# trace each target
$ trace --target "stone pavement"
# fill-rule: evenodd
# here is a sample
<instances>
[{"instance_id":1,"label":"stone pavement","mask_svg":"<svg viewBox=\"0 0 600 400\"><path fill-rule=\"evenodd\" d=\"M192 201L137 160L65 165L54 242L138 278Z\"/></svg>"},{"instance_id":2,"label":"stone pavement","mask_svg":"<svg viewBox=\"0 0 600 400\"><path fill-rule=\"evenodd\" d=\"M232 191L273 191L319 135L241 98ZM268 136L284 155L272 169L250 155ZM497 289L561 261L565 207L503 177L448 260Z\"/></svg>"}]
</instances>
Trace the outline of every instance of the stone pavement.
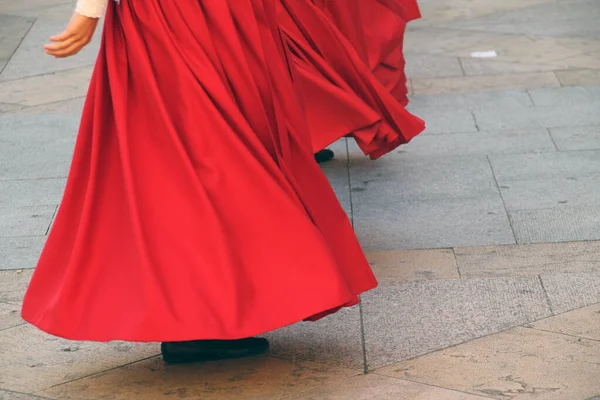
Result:
<instances>
[{"instance_id":1,"label":"stone pavement","mask_svg":"<svg viewBox=\"0 0 600 400\"><path fill-rule=\"evenodd\" d=\"M324 167L352 220L382 285L363 297L363 304L315 323L302 323L269 334L274 350L267 356L242 361L167 367L159 359L157 344L75 343L53 338L27 325L19 318L20 302L61 197L82 105L98 41L76 58L58 61L45 57L40 48L50 34L59 32L70 15L72 0L0 0L0 399L284 399L579 400L600 399L600 109L600 0L426 0L421 3L425 18L410 25L406 47L412 95L411 110L428 121L428 131L394 153L374 163L363 158L351 142L341 141L334 146L339 158ZM472 52L496 51L494 58L472 58Z\"/></svg>"}]
</instances>

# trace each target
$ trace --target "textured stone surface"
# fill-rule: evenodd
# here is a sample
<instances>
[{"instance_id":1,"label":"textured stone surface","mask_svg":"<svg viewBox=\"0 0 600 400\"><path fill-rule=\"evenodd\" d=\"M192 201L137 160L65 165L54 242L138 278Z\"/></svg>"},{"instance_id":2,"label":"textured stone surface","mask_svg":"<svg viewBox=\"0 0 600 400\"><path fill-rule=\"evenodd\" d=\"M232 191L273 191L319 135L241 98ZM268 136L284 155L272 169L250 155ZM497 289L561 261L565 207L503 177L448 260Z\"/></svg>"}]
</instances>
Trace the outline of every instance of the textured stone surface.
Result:
<instances>
[{"instance_id":1,"label":"textured stone surface","mask_svg":"<svg viewBox=\"0 0 600 400\"><path fill-rule=\"evenodd\" d=\"M314 363L296 362L273 357L258 357L231 361L185 365L165 366L160 359L154 358L99 374L95 376L58 386L41 393L50 397L68 400L93 400L110 398L116 400L173 398L184 398L210 400L245 400L250 399L275 400L328 383L359 375L356 371L332 367Z\"/></svg>"},{"instance_id":2,"label":"textured stone surface","mask_svg":"<svg viewBox=\"0 0 600 400\"><path fill-rule=\"evenodd\" d=\"M600 273L596 272L590 273L566 274L560 274L542 275L542 280L550 302L553 313L558 314L600 302Z\"/></svg>"},{"instance_id":3,"label":"textured stone surface","mask_svg":"<svg viewBox=\"0 0 600 400\"><path fill-rule=\"evenodd\" d=\"M549 130L551 135L559 150L564 151L571 151L600 149L600 125L594 125L596 126L580 127L576 127L554 128Z\"/></svg>"},{"instance_id":4,"label":"textured stone surface","mask_svg":"<svg viewBox=\"0 0 600 400\"><path fill-rule=\"evenodd\" d=\"M46 235L53 217L56 210L56 206L30 206L26 207L4 208L0 207L0 237L21 236L41 236Z\"/></svg>"},{"instance_id":5,"label":"textured stone surface","mask_svg":"<svg viewBox=\"0 0 600 400\"><path fill-rule=\"evenodd\" d=\"M521 276L560 273L572 273L593 272L600 273L600 242L587 242L548 243L521 245L497 246L465 247L454 249L459 270L462 277L476 277Z\"/></svg>"},{"instance_id":6,"label":"textured stone surface","mask_svg":"<svg viewBox=\"0 0 600 400\"><path fill-rule=\"evenodd\" d=\"M436 249L434 250L381 251L370 251L366 254L375 275L379 282L406 282L418 280L443 279L454 279L459 277L454 252L450 249Z\"/></svg>"},{"instance_id":7,"label":"textured stone surface","mask_svg":"<svg viewBox=\"0 0 600 400\"><path fill-rule=\"evenodd\" d=\"M579 70L571 70L557 71L556 74L559 80L563 86L572 86L595 85L600 85L600 69L583 69Z\"/></svg>"},{"instance_id":8,"label":"textured stone surface","mask_svg":"<svg viewBox=\"0 0 600 400\"><path fill-rule=\"evenodd\" d=\"M528 325L529 327L540 330L570 335L588 339L600 341L600 305L596 304L591 306L568 312L563 314L538 321Z\"/></svg>"},{"instance_id":9,"label":"textured stone surface","mask_svg":"<svg viewBox=\"0 0 600 400\"><path fill-rule=\"evenodd\" d=\"M0 181L0 208L4 208L26 206L46 206L60 203L62 197L66 179L64 178L59 178L55 179L40 179L12 180Z\"/></svg>"},{"instance_id":10,"label":"textured stone surface","mask_svg":"<svg viewBox=\"0 0 600 400\"><path fill-rule=\"evenodd\" d=\"M16 392L8 391L0 389L0 400L45 400L43 399L52 400L48 398L36 395L33 395Z\"/></svg>"},{"instance_id":11,"label":"textured stone surface","mask_svg":"<svg viewBox=\"0 0 600 400\"><path fill-rule=\"evenodd\" d=\"M60 339L46 334L29 325L23 325L9 329L0 331L0 354L8 354L12 356L0 358L0 368L3 372L0 376L0 387L10 390L33 393L63 383L110 369L155 355L159 352L156 344L140 344L116 342L108 343L76 342Z\"/></svg>"},{"instance_id":12,"label":"textured stone surface","mask_svg":"<svg viewBox=\"0 0 600 400\"><path fill-rule=\"evenodd\" d=\"M450 154L454 155L461 154L503 154L533 152L549 152L556 151L555 144L545 128L534 128L522 131L514 130L473 132L475 133L456 133L449 135L419 135L401 149L406 152L422 154L437 154L441 156Z\"/></svg>"},{"instance_id":13,"label":"textured stone surface","mask_svg":"<svg viewBox=\"0 0 600 400\"><path fill-rule=\"evenodd\" d=\"M579 104L584 105L595 103L600 103L600 86L586 86L582 87L550 88L528 90L535 105L543 107L554 106L560 106L564 105L571 106Z\"/></svg>"},{"instance_id":14,"label":"textured stone surface","mask_svg":"<svg viewBox=\"0 0 600 400\"><path fill-rule=\"evenodd\" d=\"M65 28L69 18L69 12L60 20L50 20L42 18L37 20L3 71L0 75L0 81L14 80L20 78L53 73L59 71L65 71L91 65L94 63L97 56L100 37L100 29L98 29L92 43L82 50L77 56L63 59L56 59L45 54L43 47L48 41L48 37L61 33ZM4 90L4 86L0 84L0 92ZM53 81L49 79L45 83L50 83ZM62 81L62 85L68 82ZM74 79L78 75L73 75ZM38 90L42 87L38 85Z\"/></svg>"},{"instance_id":15,"label":"textured stone surface","mask_svg":"<svg viewBox=\"0 0 600 400\"><path fill-rule=\"evenodd\" d=\"M381 284L378 289L363 295L363 307L368 360L369 367L374 368L413 357L507 329L548 316L550 312L544 292L537 277L518 278L475 279L442 281L423 281L406 284L388 283Z\"/></svg>"},{"instance_id":16,"label":"textured stone surface","mask_svg":"<svg viewBox=\"0 0 600 400\"><path fill-rule=\"evenodd\" d=\"M273 354L284 356L293 360L312 361L362 370L363 366L363 361L360 320L358 307L353 307L349 309L344 309L335 314L322 319L316 322L301 322L270 333L266 335L271 343L271 350Z\"/></svg>"},{"instance_id":17,"label":"textured stone surface","mask_svg":"<svg viewBox=\"0 0 600 400\"><path fill-rule=\"evenodd\" d=\"M0 269L0 303L4 303L8 304L17 305L21 304L27 287L31 278L33 271L32 269L18 270L4 270Z\"/></svg>"},{"instance_id":18,"label":"textured stone surface","mask_svg":"<svg viewBox=\"0 0 600 400\"><path fill-rule=\"evenodd\" d=\"M34 267L37 263L38 258L46 239L46 236L29 236L27 237L10 237L4 238L0 237L0 270L5 269L13 269L30 268Z\"/></svg>"},{"instance_id":19,"label":"textured stone surface","mask_svg":"<svg viewBox=\"0 0 600 400\"><path fill-rule=\"evenodd\" d=\"M522 90L508 90L504 91L490 91L466 93L426 94L411 96L408 110L418 110L427 107L432 109L431 113L439 112L441 108L454 110L461 109L493 108L528 107L533 106L532 100L526 91Z\"/></svg>"},{"instance_id":20,"label":"textured stone surface","mask_svg":"<svg viewBox=\"0 0 600 400\"><path fill-rule=\"evenodd\" d=\"M69 114L78 116L82 114L85 98L86 97L79 97L74 99L59 101L37 106L22 108L13 112L21 115L34 114Z\"/></svg>"},{"instance_id":21,"label":"textured stone surface","mask_svg":"<svg viewBox=\"0 0 600 400\"><path fill-rule=\"evenodd\" d=\"M20 317L20 306L14 304L0 303L0 331L19 325L25 323Z\"/></svg>"},{"instance_id":22,"label":"textured stone surface","mask_svg":"<svg viewBox=\"0 0 600 400\"><path fill-rule=\"evenodd\" d=\"M408 77L433 77L464 76L464 74L459 61L456 57L447 57L435 55L419 54L405 54L406 62L406 66L405 71Z\"/></svg>"},{"instance_id":23,"label":"textured stone surface","mask_svg":"<svg viewBox=\"0 0 600 400\"><path fill-rule=\"evenodd\" d=\"M563 178L568 179L577 179L581 177L591 176L595 176L600 173L600 151L587 151L583 152L559 152L536 154L528 154L494 155L489 157L494 171L494 174L500 185L509 184L514 181L534 181Z\"/></svg>"},{"instance_id":24,"label":"textured stone surface","mask_svg":"<svg viewBox=\"0 0 600 400\"><path fill-rule=\"evenodd\" d=\"M455 77L433 78L416 78L412 80L414 94L439 93L466 92L485 90L497 90L520 89L542 87L556 87L560 86L560 82L553 72L535 72L531 73L526 73L510 75L478 76Z\"/></svg>"},{"instance_id":25,"label":"textured stone surface","mask_svg":"<svg viewBox=\"0 0 600 400\"><path fill-rule=\"evenodd\" d=\"M75 116L68 115L62 116L29 116L5 115L0 118L0 165L0 179L54 178L66 176L69 168L79 121ZM52 154L51 158L47 154Z\"/></svg>"},{"instance_id":26,"label":"textured stone surface","mask_svg":"<svg viewBox=\"0 0 600 400\"><path fill-rule=\"evenodd\" d=\"M466 393L417 383L404 380L387 377L375 374L363 375L332 383L304 392L299 393L285 399L294 400L346 400L350 399L355 400L396 400L400 399L463 400L483 400L487 398Z\"/></svg>"},{"instance_id":27,"label":"textured stone surface","mask_svg":"<svg viewBox=\"0 0 600 400\"><path fill-rule=\"evenodd\" d=\"M411 106L410 110L413 114L426 121L427 128L423 134L463 133L464 132L477 132L477 128L471 111L467 110L451 110L437 109L429 107L423 107Z\"/></svg>"},{"instance_id":28,"label":"textured stone surface","mask_svg":"<svg viewBox=\"0 0 600 400\"><path fill-rule=\"evenodd\" d=\"M0 74L19 46L34 22L34 20L30 18L25 18L17 16L0 14ZM2 9L4 8L4 4L2 4Z\"/></svg>"},{"instance_id":29,"label":"textured stone surface","mask_svg":"<svg viewBox=\"0 0 600 400\"><path fill-rule=\"evenodd\" d=\"M517 328L506 332L488 337L412 360L396 364L377 372L385 375L401 377L412 381L464 391L499 399L528 400L540 399L549 400L587 399L600 393L600 382L597 378L600 373L600 365L597 361L597 356L600 351L600 342L566 336L531 329Z\"/></svg>"},{"instance_id":30,"label":"textured stone surface","mask_svg":"<svg viewBox=\"0 0 600 400\"><path fill-rule=\"evenodd\" d=\"M555 66L542 64L525 64L518 62L499 61L495 59L484 59L462 58L460 60L466 75L468 76L497 75L523 73L529 73L551 71L556 68ZM490 79L494 79L492 76Z\"/></svg>"},{"instance_id":31,"label":"textured stone surface","mask_svg":"<svg viewBox=\"0 0 600 400\"><path fill-rule=\"evenodd\" d=\"M509 211L510 220L513 230L518 243L563 242L574 241L600 240L600 207L569 208L514 211Z\"/></svg>"},{"instance_id":32,"label":"textured stone surface","mask_svg":"<svg viewBox=\"0 0 600 400\"><path fill-rule=\"evenodd\" d=\"M86 94L92 70L90 67L84 67L20 79L14 80L0 81L0 102L20 104L26 106L34 106L81 97Z\"/></svg>"}]
</instances>

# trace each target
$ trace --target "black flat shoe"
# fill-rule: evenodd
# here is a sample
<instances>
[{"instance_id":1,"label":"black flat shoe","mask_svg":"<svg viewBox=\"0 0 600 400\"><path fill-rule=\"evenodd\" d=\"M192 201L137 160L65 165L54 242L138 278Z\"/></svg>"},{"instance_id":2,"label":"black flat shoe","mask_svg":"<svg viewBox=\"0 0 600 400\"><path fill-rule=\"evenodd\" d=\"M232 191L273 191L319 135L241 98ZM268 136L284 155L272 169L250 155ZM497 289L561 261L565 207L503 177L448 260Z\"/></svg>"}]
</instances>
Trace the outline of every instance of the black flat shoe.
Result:
<instances>
[{"instance_id":1,"label":"black flat shoe","mask_svg":"<svg viewBox=\"0 0 600 400\"><path fill-rule=\"evenodd\" d=\"M315 159L318 164L327 162L333 159L334 158L334 154L333 150L325 149L318 152L314 155Z\"/></svg>"},{"instance_id":2,"label":"black flat shoe","mask_svg":"<svg viewBox=\"0 0 600 400\"><path fill-rule=\"evenodd\" d=\"M178 342L165 342L161 344L161 351L163 359L167 364L175 364L197 362L210 361L248 357L266 352L269 348L269 342L263 338L249 338L237 340L205 340Z\"/></svg>"}]
</instances>

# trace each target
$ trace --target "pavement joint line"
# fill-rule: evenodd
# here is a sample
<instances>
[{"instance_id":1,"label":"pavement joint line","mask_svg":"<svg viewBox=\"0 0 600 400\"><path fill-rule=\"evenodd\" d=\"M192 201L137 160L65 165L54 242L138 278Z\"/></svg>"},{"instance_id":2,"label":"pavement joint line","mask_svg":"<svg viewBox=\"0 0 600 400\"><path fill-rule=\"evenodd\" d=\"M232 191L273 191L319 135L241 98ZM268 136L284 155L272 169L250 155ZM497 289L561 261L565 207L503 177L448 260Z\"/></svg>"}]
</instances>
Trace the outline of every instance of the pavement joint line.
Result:
<instances>
[{"instance_id":1,"label":"pavement joint line","mask_svg":"<svg viewBox=\"0 0 600 400\"><path fill-rule=\"evenodd\" d=\"M1 74L0 75L0 87L4 83L10 82L14 82L27 79L39 77L59 74L72 71L94 67L94 63L90 64L87 64L75 67L63 69L61 70L44 73L32 75L24 76L16 78L6 79L2 79ZM34 106L29 107L37 107L38 105ZM80 97L86 97L84 96L77 96ZM91 76L91 70L90 72L90 78ZM51 102L54 103L56 102Z\"/></svg>"},{"instance_id":2,"label":"pavement joint line","mask_svg":"<svg viewBox=\"0 0 600 400\"><path fill-rule=\"evenodd\" d=\"M474 125L477 131L477 132L481 132L481 130L478 122L476 117L475 110L471 109L470 110L470 114L473 120Z\"/></svg>"},{"instance_id":3,"label":"pavement joint line","mask_svg":"<svg viewBox=\"0 0 600 400\"><path fill-rule=\"evenodd\" d=\"M581 340L586 340L594 342L600 342L600 339L596 339L577 335L573 334L570 334L562 332L558 332L545 329L542 329L536 328L532 326L523 326L523 328L538 331L552 334L556 335L565 336L578 339Z\"/></svg>"},{"instance_id":4,"label":"pavement joint line","mask_svg":"<svg viewBox=\"0 0 600 400\"><path fill-rule=\"evenodd\" d=\"M466 72L463 61L461 57L457 56L456 58L462 71L462 76L465 77L469 75Z\"/></svg>"},{"instance_id":5,"label":"pavement joint line","mask_svg":"<svg viewBox=\"0 0 600 400\"><path fill-rule=\"evenodd\" d=\"M537 107L538 106L535 101L531 93L531 89L524 90L527 95L533 107Z\"/></svg>"},{"instance_id":6,"label":"pavement joint line","mask_svg":"<svg viewBox=\"0 0 600 400\"><path fill-rule=\"evenodd\" d=\"M553 308L551 300L548 294L546 289L542 278L538 273L537 278L539 283L544 293L546 299L547 305L552 315L556 315Z\"/></svg>"},{"instance_id":7,"label":"pavement joint line","mask_svg":"<svg viewBox=\"0 0 600 400\"><path fill-rule=\"evenodd\" d=\"M325 386L321 383L321 386L311 387L305 389L301 389L300 391L283 395L283 396L278 398L278 400L283 400L287 399L291 397L297 396L303 393L307 393L317 388ZM362 376L360 373L356 373L358 374L338 379L335 379L331 381L328 381L325 385L328 385L339 383L351 379Z\"/></svg>"},{"instance_id":8,"label":"pavement joint line","mask_svg":"<svg viewBox=\"0 0 600 400\"><path fill-rule=\"evenodd\" d=\"M56 205L56 206L45 233L45 236L48 236L49 233L52 225L56 217L57 212L59 208L59 205Z\"/></svg>"},{"instance_id":9,"label":"pavement joint line","mask_svg":"<svg viewBox=\"0 0 600 400\"><path fill-rule=\"evenodd\" d=\"M34 393L28 393L24 392L14 391L13 390L0 388L0 392L4 391L5 392L20 395L24 395L33 397L45 400L52 400L51 398L47 397L45 397L33 394Z\"/></svg>"},{"instance_id":10,"label":"pavement joint line","mask_svg":"<svg viewBox=\"0 0 600 400\"><path fill-rule=\"evenodd\" d=\"M37 18L31 18L32 22L29 27L25 33L22 37L18 44L8 58L7 62L6 62L2 68L0 68L0 80L2 75L2 74L6 68L11 62L13 58L17 52L19 50L25 39L29 34L31 30L36 23L37 22ZM16 16L14 17L20 17L18 16L14 15ZM25 17L21 17L19 18L23 18Z\"/></svg>"},{"instance_id":11,"label":"pavement joint line","mask_svg":"<svg viewBox=\"0 0 600 400\"><path fill-rule=\"evenodd\" d=\"M445 390L463 394L473 395L473 393L446 387L429 383L422 382L417 380L410 379L405 377L391 376L376 372L373 373L376 375L397 380L409 382L418 384L434 388L444 389ZM494 397L490 397L486 394L476 394L480 397L484 398L495 399Z\"/></svg>"},{"instance_id":12,"label":"pavement joint line","mask_svg":"<svg viewBox=\"0 0 600 400\"><path fill-rule=\"evenodd\" d=\"M0 329L0 332L2 332L19 327L24 326L22 325L27 325L27 322L22 322L24 323L19 323L19 324L4 328ZM5 389L4 389L0 388L0 390L7 390ZM7 303L2 303L5 304L9 304Z\"/></svg>"},{"instance_id":13,"label":"pavement joint line","mask_svg":"<svg viewBox=\"0 0 600 400\"><path fill-rule=\"evenodd\" d=\"M513 236L514 244L518 244L517 236L516 231L511 220L509 210L507 207L506 202L503 195L491 161L489 155L485 155L492 174L497 190L505 210L507 220L512 232Z\"/></svg>"},{"instance_id":14,"label":"pavement joint line","mask_svg":"<svg viewBox=\"0 0 600 400\"><path fill-rule=\"evenodd\" d=\"M551 129L546 127L545 129L557 152L561 152L561 151L556 142L552 134Z\"/></svg>"},{"instance_id":15,"label":"pavement joint line","mask_svg":"<svg viewBox=\"0 0 600 400\"><path fill-rule=\"evenodd\" d=\"M462 280L463 278L462 274L456 253L456 248L451 248L455 263L457 271L459 278L460 279Z\"/></svg>"},{"instance_id":16,"label":"pavement joint line","mask_svg":"<svg viewBox=\"0 0 600 400\"><path fill-rule=\"evenodd\" d=\"M161 355L156 353L156 355L145 357L141 359L123 364L115 367L108 368L104 370L100 371L84 376L76 378L57 384L44 388L38 391L32 394L38 394L51 389L64 385L79 381L84 379L89 378L109 372L124 367L145 361L155 358L159 357Z\"/></svg>"},{"instance_id":17,"label":"pavement joint line","mask_svg":"<svg viewBox=\"0 0 600 400\"><path fill-rule=\"evenodd\" d=\"M46 106L54 105L74 100L85 99L87 96L78 96L70 98L34 105L25 105L18 103L12 103L0 102L0 104L5 104L22 107L22 109L18 110L5 112L3 115L10 115L17 114L21 111L33 110L39 108ZM79 117L81 113L77 112L73 112L71 113L59 113L62 114L75 114ZM58 113L42 113L38 115L52 115ZM0 86L4 82L10 82L8 81L0 81ZM27 79L25 78L19 78L22 79Z\"/></svg>"}]
</instances>

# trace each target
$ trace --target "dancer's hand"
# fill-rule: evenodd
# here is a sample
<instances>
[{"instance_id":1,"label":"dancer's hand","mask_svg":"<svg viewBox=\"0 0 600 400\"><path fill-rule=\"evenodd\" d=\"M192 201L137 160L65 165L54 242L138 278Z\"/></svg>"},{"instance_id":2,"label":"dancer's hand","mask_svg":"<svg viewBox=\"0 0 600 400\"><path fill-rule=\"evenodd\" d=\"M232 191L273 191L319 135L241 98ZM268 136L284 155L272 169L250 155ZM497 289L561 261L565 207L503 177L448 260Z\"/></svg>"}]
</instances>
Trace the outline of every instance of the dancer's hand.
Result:
<instances>
[{"instance_id":1,"label":"dancer's hand","mask_svg":"<svg viewBox=\"0 0 600 400\"><path fill-rule=\"evenodd\" d=\"M57 58L65 58L77 54L90 42L92 38L98 23L98 18L90 18L77 13L74 13L68 25L63 33L49 38L52 43L44 46L46 53Z\"/></svg>"}]
</instances>

